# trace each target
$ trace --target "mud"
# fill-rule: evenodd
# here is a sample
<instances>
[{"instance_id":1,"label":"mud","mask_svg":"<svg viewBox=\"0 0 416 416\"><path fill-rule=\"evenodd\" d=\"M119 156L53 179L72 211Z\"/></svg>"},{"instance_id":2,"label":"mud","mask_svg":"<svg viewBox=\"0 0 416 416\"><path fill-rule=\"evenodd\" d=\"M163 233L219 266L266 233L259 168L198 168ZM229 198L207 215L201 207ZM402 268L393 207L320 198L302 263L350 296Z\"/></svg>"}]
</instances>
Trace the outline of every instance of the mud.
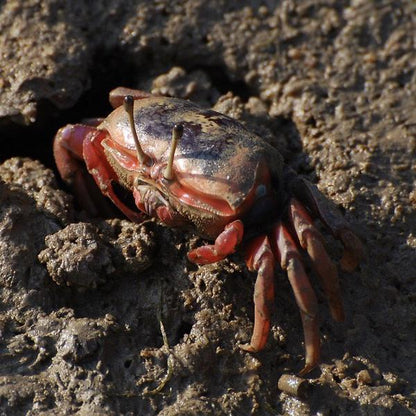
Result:
<instances>
[{"instance_id":1,"label":"mud","mask_svg":"<svg viewBox=\"0 0 416 416\"><path fill-rule=\"evenodd\" d=\"M416 11L412 1L303 1L185 2L131 2L113 1L68 3L30 0L5 2L0 9L0 158L0 355L0 412L5 415L297 415L416 415L416 214L416 49L415 45ZM290 388L277 389L282 374L297 374L303 363L302 326L286 275L276 272L277 293L269 343L265 351L251 356L237 346L249 340L253 323L252 296L255 276L247 270L239 253L215 264L197 267L186 261L186 252L204 242L192 233L167 228L151 220L138 225L121 218L92 218L85 214L55 174L51 148L53 134L61 125L108 113L107 92L118 84L186 98L235 117L279 149L288 164L317 184L326 197L338 205L366 246L367 259L355 273L340 273L347 317L343 324L333 323L319 285L314 282L321 307L322 364L308 376L307 395L290 395ZM326 234L330 256L339 260L342 247Z\"/></svg>"}]
</instances>

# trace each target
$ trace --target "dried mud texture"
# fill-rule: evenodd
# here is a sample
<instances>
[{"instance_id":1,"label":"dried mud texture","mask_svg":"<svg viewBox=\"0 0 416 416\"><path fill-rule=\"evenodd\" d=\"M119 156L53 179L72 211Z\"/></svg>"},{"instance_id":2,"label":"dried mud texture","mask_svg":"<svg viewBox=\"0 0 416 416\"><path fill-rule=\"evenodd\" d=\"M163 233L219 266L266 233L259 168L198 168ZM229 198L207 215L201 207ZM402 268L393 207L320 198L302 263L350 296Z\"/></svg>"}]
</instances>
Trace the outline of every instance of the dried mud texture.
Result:
<instances>
[{"instance_id":1,"label":"dried mud texture","mask_svg":"<svg viewBox=\"0 0 416 416\"><path fill-rule=\"evenodd\" d=\"M67 11L56 2L31 1L26 3L18 1L7 1L2 4L0 15L0 48L2 55L0 66L0 118L11 118L15 121L26 124L33 123L37 117L37 108L41 100L46 99L59 108L63 108L73 105L87 85L88 47L82 27L67 22L65 15ZM77 12L75 7L71 7L74 19Z\"/></svg>"},{"instance_id":2,"label":"dried mud texture","mask_svg":"<svg viewBox=\"0 0 416 416\"><path fill-rule=\"evenodd\" d=\"M172 230L151 221L138 225L119 219L93 219L79 210L50 170L37 161L16 157L0 165L0 333L0 411L7 415L103 414L196 415L416 415L416 336L416 102L416 10L412 1L250 1L238 2L114 1L68 3L30 0L4 2L0 10L0 81L1 151L7 151L10 122L37 123L38 118L54 124L50 110L71 107L91 85L84 107L76 110L82 117L101 116L109 88L122 84L191 99L239 119L279 149L288 163L315 183L328 198L338 204L367 247L367 261L353 274L340 273L347 318L341 325L331 321L324 297L317 286L321 317L322 365L310 374L307 398L294 397L276 388L281 374L299 371L303 359L302 330L298 311L284 273L276 272L276 305L269 342L265 351L251 356L237 346L249 340L253 326L252 297L255 276L247 271L238 253L219 263L197 267L186 261L186 253L204 241L181 230ZM326 235L330 256L339 259L341 247ZM22 146L35 152L32 135L21 133ZM44 135L36 143L51 152L51 136Z\"/></svg>"}]
</instances>

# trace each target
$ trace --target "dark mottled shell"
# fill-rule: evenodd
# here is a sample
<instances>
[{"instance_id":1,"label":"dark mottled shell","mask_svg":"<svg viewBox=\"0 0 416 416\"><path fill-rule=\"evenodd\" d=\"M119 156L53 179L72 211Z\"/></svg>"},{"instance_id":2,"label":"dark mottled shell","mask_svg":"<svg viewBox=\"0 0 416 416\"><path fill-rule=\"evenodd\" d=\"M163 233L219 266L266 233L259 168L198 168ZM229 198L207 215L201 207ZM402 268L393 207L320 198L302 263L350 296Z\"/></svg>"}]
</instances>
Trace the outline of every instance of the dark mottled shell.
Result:
<instances>
[{"instance_id":1,"label":"dark mottled shell","mask_svg":"<svg viewBox=\"0 0 416 416\"><path fill-rule=\"evenodd\" d=\"M282 161L278 152L256 135L250 132L238 121L210 109L204 109L191 102L181 99L151 96L134 102L134 117L139 140L145 153L149 155L156 163L163 163L167 161L171 142L172 130L175 124L182 124L184 128L182 137L176 150L174 161L174 170L179 181L184 187L225 200L235 209L242 203L255 184L257 170L260 163L267 163L273 159L275 166L272 170L280 171ZM134 152L135 147L127 116L123 108L118 108L99 126L108 130L113 140Z\"/></svg>"}]
</instances>

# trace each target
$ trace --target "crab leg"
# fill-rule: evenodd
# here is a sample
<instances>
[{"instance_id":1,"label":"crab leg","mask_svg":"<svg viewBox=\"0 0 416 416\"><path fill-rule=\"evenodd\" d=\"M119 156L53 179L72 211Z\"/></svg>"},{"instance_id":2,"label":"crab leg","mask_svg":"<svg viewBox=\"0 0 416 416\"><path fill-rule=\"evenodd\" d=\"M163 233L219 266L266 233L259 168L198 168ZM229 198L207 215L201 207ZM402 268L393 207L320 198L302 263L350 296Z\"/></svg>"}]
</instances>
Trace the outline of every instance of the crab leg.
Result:
<instances>
[{"instance_id":1,"label":"crab leg","mask_svg":"<svg viewBox=\"0 0 416 416\"><path fill-rule=\"evenodd\" d=\"M225 226L224 230L216 239L213 245L206 245L193 250L188 253L188 259L192 262L198 264L209 264L223 259L228 255L234 252L237 245L241 242L243 235L243 224L241 220L236 220Z\"/></svg>"},{"instance_id":2,"label":"crab leg","mask_svg":"<svg viewBox=\"0 0 416 416\"><path fill-rule=\"evenodd\" d=\"M334 236L342 242L344 246L344 252L340 263L343 270L348 271L353 271L364 257L364 248L360 240L350 229L348 224L338 210L333 206L331 202L325 199L315 185L302 178L296 177L291 178L290 188L296 196L311 212L314 216L318 218L327 226ZM288 174L291 175L290 171Z\"/></svg>"},{"instance_id":3,"label":"crab leg","mask_svg":"<svg viewBox=\"0 0 416 416\"><path fill-rule=\"evenodd\" d=\"M89 125L78 124L72 125L68 125L60 129L56 135L53 146L54 156L59 173L62 178L73 190L81 206L93 216L98 215L100 211L104 216L113 212L106 203L101 193L97 189L86 169L83 160L83 144L85 137L97 131L92 122Z\"/></svg>"},{"instance_id":4,"label":"crab leg","mask_svg":"<svg viewBox=\"0 0 416 416\"><path fill-rule=\"evenodd\" d=\"M257 277L254 292L254 300L255 312L253 333L249 344L245 344L240 346L243 350L250 352L256 352L262 350L265 346L270 329L270 316L274 299L274 268L275 260L267 236L260 236L250 242L250 244L246 251L246 261L247 265L250 270L257 270Z\"/></svg>"},{"instance_id":5,"label":"crab leg","mask_svg":"<svg viewBox=\"0 0 416 416\"><path fill-rule=\"evenodd\" d=\"M110 207L103 195L108 196L127 217L136 222L142 222L145 217L140 213L132 210L125 205L115 193L112 180L115 175L112 168L103 154L101 143L107 136L106 131L95 128L91 125L68 125L58 131L54 143L54 155L60 175L73 189L82 207L92 215L114 215L114 211ZM87 169L96 182L96 186L88 174Z\"/></svg>"},{"instance_id":6,"label":"crab leg","mask_svg":"<svg viewBox=\"0 0 416 416\"><path fill-rule=\"evenodd\" d=\"M296 199L292 199L289 204L289 215L299 240L300 244L308 253L312 261L314 267L320 279L321 284L328 299L332 317L337 321L344 321L344 313L341 293L337 269L335 265L329 257L323 244L323 237L314 226L311 218L304 208Z\"/></svg>"},{"instance_id":7,"label":"crab leg","mask_svg":"<svg viewBox=\"0 0 416 416\"><path fill-rule=\"evenodd\" d=\"M131 96L135 100L151 97L153 95L144 91L122 87L118 87L109 92L109 100L112 107L116 108L122 105L126 96Z\"/></svg>"},{"instance_id":8,"label":"crab leg","mask_svg":"<svg viewBox=\"0 0 416 416\"><path fill-rule=\"evenodd\" d=\"M83 147L83 156L88 170L93 177L102 194L108 197L123 213L129 219L134 222L141 223L146 217L140 212L134 211L127 206L119 197L115 192L112 178L116 176L106 157L104 157L103 148L101 142L107 138L107 131L97 129L84 140Z\"/></svg>"},{"instance_id":9,"label":"crab leg","mask_svg":"<svg viewBox=\"0 0 416 416\"><path fill-rule=\"evenodd\" d=\"M279 258L282 269L287 271L288 278L293 290L296 301L300 311L304 331L305 349L305 367L301 370L300 375L304 375L313 369L318 364L320 353L320 344L318 322L318 307L316 297L303 266L300 254L288 230L282 223L278 223L274 231L274 237L276 245L277 257Z\"/></svg>"}]
</instances>

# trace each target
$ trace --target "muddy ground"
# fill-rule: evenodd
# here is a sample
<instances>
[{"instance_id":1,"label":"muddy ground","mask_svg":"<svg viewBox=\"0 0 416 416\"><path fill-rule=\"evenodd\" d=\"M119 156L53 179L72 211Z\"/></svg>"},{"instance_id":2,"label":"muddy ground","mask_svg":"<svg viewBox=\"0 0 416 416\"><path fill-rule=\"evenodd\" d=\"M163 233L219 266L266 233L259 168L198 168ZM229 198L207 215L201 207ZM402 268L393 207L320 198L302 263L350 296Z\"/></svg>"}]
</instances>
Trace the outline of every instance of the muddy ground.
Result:
<instances>
[{"instance_id":1,"label":"muddy ground","mask_svg":"<svg viewBox=\"0 0 416 416\"><path fill-rule=\"evenodd\" d=\"M0 251L0 411L1 415L354 415L416 415L416 10L413 1L239 1L102 1L12 0L0 3ZM303 366L303 336L299 314L284 272L276 272L277 293L269 343L264 352L252 355L240 350L237 344L247 342L252 332L254 275L247 271L239 253L215 264L197 267L186 260L186 251L204 242L192 233L169 229L151 220L138 225L121 218L92 218L80 209L67 188L57 177L50 148L55 131L64 124L108 113L107 91L120 85L191 99L237 118L278 148L288 164L317 184L326 197L336 203L366 246L367 260L353 274L340 273L347 317L345 323L333 323L318 284L322 341L322 363L309 376L308 397L293 397L276 387L281 374L296 374ZM338 260L342 247L326 234L330 255Z\"/></svg>"}]
</instances>

